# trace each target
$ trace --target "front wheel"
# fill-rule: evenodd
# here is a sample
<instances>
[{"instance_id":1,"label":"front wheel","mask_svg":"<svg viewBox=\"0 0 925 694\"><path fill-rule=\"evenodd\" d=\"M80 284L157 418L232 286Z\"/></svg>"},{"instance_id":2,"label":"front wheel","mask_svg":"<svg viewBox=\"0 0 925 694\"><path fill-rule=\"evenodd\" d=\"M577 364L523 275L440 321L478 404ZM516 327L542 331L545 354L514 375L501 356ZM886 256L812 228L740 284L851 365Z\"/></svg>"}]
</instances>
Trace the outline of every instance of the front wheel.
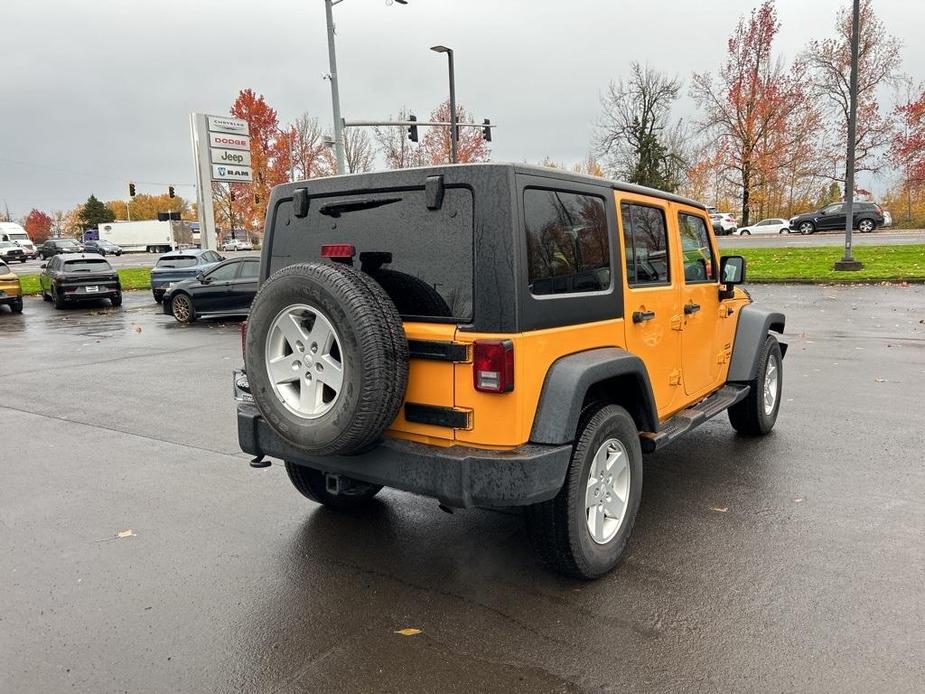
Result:
<instances>
[{"instance_id":1,"label":"front wheel","mask_svg":"<svg viewBox=\"0 0 925 694\"><path fill-rule=\"evenodd\" d=\"M744 230L741 233L741 235L751 236L751 232L748 230Z\"/></svg>"},{"instance_id":2,"label":"front wheel","mask_svg":"<svg viewBox=\"0 0 925 694\"><path fill-rule=\"evenodd\" d=\"M183 293L178 293L171 299L171 309L176 320L182 323L190 323L195 320L195 311L191 300L189 296Z\"/></svg>"},{"instance_id":3,"label":"front wheel","mask_svg":"<svg viewBox=\"0 0 925 694\"><path fill-rule=\"evenodd\" d=\"M740 434L747 436L760 436L769 433L775 424L779 411L782 389L782 357L780 346L775 338L769 334L759 356L756 378L749 382L750 390L744 400L729 408L728 414L731 425Z\"/></svg>"},{"instance_id":4,"label":"front wheel","mask_svg":"<svg viewBox=\"0 0 925 694\"><path fill-rule=\"evenodd\" d=\"M804 221L798 225L798 230L801 234L806 235L813 234L816 230L815 226L812 222Z\"/></svg>"},{"instance_id":5,"label":"front wheel","mask_svg":"<svg viewBox=\"0 0 925 694\"><path fill-rule=\"evenodd\" d=\"M626 410L616 405L604 405L584 414L563 486L554 499L527 507L526 512L528 529L535 548L546 563L554 569L571 576L588 579L599 577L612 569L620 562L633 528L640 501L642 485L642 456L637 429L632 418Z\"/></svg>"},{"instance_id":6,"label":"front wheel","mask_svg":"<svg viewBox=\"0 0 925 694\"><path fill-rule=\"evenodd\" d=\"M285 466L290 480L297 490L307 498L315 502L336 510L348 510L357 508L368 504L383 487L348 478L345 490L335 494L327 490L324 472L286 461Z\"/></svg>"},{"instance_id":7,"label":"front wheel","mask_svg":"<svg viewBox=\"0 0 925 694\"><path fill-rule=\"evenodd\" d=\"M23 301L22 297L20 297L9 304L13 313L23 313Z\"/></svg>"}]
</instances>

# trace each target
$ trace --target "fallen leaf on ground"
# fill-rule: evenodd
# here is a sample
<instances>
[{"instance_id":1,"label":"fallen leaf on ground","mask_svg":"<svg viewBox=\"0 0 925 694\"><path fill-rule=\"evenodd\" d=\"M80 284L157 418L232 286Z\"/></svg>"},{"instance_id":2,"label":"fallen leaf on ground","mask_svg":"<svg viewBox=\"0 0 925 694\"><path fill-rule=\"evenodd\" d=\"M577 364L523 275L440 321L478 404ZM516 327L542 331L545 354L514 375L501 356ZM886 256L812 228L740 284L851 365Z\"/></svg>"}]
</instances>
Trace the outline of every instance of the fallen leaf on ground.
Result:
<instances>
[{"instance_id":1,"label":"fallen leaf on ground","mask_svg":"<svg viewBox=\"0 0 925 694\"><path fill-rule=\"evenodd\" d=\"M728 511L728 507L711 507L711 510L716 512L723 513L727 512Z\"/></svg>"},{"instance_id":2,"label":"fallen leaf on ground","mask_svg":"<svg viewBox=\"0 0 925 694\"><path fill-rule=\"evenodd\" d=\"M875 382L879 383L883 383L886 382L886 379L880 378L875 378Z\"/></svg>"},{"instance_id":3,"label":"fallen leaf on ground","mask_svg":"<svg viewBox=\"0 0 925 694\"><path fill-rule=\"evenodd\" d=\"M801 503L804 499L801 497L796 497L792 500L796 503Z\"/></svg>"},{"instance_id":4,"label":"fallen leaf on ground","mask_svg":"<svg viewBox=\"0 0 925 694\"><path fill-rule=\"evenodd\" d=\"M142 331L142 327L140 326L136 326L135 325L134 330L137 333L141 333Z\"/></svg>"},{"instance_id":5,"label":"fallen leaf on ground","mask_svg":"<svg viewBox=\"0 0 925 694\"><path fill-rule=\"evenodd\" d=\"M421 629L411 628L404 628L393 632L396 634L404 636L413 636L422 633Z\"/></svg>"},{"instance_id":6,"label":"fallen leaf on ground","mask_svg":"<svg viewBox=\"0 0 925 694\"><path fill-rule=\"evenodd\" d=\"M127 529L129 530L122 531L117 534L118 538L134 537L138 535L131 529Z\"/></svg>"}]
</instances>

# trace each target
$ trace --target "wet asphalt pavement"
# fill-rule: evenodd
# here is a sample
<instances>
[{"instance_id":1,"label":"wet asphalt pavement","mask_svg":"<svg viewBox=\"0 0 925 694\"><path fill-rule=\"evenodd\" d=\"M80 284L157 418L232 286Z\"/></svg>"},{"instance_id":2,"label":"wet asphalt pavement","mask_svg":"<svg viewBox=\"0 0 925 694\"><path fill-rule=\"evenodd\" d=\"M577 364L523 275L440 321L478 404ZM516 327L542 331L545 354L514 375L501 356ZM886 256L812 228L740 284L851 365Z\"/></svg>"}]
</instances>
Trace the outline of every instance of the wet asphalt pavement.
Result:
<instances>
[{"instance_id":1,"label":"wet asphalt pavement","mask_svg":"<svg viewBox=\"0 0 925 694\"><path fill-rule=\"evenodd\" d=\"M471 510L447 515L432 500L386 491L367 512L344 516L316 507L295 492L280 465L253 471L237 448L230 371L241 362L237 324L201 323L185 327L158 313L147 292L128 293L122 311L99 307L60 311L29 297L22 317L0 312L0 692L292 692L309 691L570 692L574 691L921 692L925 664L925 287L778 287L752 287L754 299L788 314L783 410L774 433L762 440L740 439L721 416L646 461L642 505L625 564L596 583L563 579L535 563L518 512ZM422 630L412 637L394 633L404 627Z\"/></svg>"}]
</instances>

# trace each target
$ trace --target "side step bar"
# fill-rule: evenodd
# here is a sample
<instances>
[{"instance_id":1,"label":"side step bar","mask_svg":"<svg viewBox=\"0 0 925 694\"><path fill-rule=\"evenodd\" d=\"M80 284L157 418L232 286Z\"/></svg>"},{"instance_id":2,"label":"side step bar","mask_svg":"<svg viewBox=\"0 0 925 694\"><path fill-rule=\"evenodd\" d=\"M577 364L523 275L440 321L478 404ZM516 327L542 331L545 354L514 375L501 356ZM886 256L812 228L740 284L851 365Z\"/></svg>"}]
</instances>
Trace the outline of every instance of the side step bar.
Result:
<instances>
[{"instance_id":1,"label":"side step bar","mask_svg":"<svg viewBox=\"0 0 925 694\"><path fill-rule=\"evenodd\" d=\"M641 446L644 453L650 453L665 446L684 434L744 399L749 394L750 386L728 384L697 404L682 411L662 423L659 432L655 433L646 432L640 435Z\"/></svg>"}]
</instances>

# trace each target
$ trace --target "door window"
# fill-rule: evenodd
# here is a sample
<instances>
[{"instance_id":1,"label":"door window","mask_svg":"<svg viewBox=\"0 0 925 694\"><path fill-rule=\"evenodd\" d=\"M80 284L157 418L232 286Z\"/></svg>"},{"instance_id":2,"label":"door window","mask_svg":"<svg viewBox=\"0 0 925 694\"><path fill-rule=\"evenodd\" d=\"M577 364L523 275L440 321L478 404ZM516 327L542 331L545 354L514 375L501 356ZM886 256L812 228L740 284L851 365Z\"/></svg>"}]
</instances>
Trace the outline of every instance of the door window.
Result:
<instances>
[{"instance_id":1,"label":"door window","mask_svg":"<svg viewBox=\"0 0 925 694\"><path fill-rule=\"evenodd\" d=\"M524 192L524 214L527 238L530 291L535 295L563 294L607 290L611 282L610 255L606 213L603 199L593 196L560 191L528 188Z\"/></svg>"},{"instance_id":2,"label":"door window","mask_svg":"<svg viewBox=\"0 0 925 694\"><path fill-rule=\"evenodd\" d=\"M830 205L821 211L825 214L834 214L842 212L844 207L842 204L834 204Z\"/></svg>"},{"instance_id":3,"label":"door window","mask_svg":"<svg viewBox=\"0 0 925 694\"><path fill-rule=\"evenodd\" d=\"M230 281L234 279L237 274L240 264L241 263L233 262L226 265L220 266L208 273L206 277L213 282L224 281Z\"/></svg>"},{"instance_id":4,"label":"door window","mask_svg":"<svg viewBox=\"0 0 925 694\"><path fill-rule=\"evenodd\" d=\"M670 284L670 270L667 228L663 209L632 203L621 203L621 212L626 263L627 280L630 287L665 284Z\"/></svg>"},{"instance_id":5,"label":"door window","mask_svg":"<svg viewBox=\"0 0 925 694\"><path fill-rule=\"evenodd\" d=\"M245 261L242 265L241 272L239 276L240 279L257 279L259 275L259 262L253 261Z\"/></svg>"},{"instance_id":6,"label":"door window","mask_svg":"<svg viewBox=\"0 0 925 694\"><path fill-rule=\"evenodd\" d=\"M705 222L703 218L692 214L680 213L679 219L686 283L707 282L713 282L715 278L716 266L714 254L710 244Z\"/></svg>"}]
</instances>

